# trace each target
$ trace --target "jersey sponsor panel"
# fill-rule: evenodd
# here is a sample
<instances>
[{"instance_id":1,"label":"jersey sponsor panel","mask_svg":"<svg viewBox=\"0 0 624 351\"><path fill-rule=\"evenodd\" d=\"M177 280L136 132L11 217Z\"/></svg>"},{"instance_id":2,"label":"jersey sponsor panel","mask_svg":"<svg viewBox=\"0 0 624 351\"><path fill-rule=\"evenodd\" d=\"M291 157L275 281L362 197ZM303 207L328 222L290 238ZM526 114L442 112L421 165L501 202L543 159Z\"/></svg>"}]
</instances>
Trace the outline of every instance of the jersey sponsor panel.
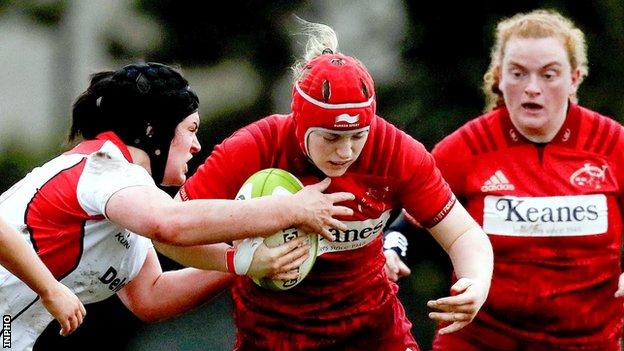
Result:
<instances>
[{"instance_id":1,"label":"jersey sponsor panel","mask_svg":"<svg viewBox=\"0 0 624 351\"><path fill-rule=\"evenodd\" d=\"M382 231L390 217L390 209L382 213L380 217L372 219L368 219L363 221L342 221L347 225L348 229L344 231L331 228L330 231L334 237L335 241L329 242L319 235L319 249L318 254L319 256L325 253L330 252L345 251L357 249L365 246L374 240Z\"/></svg>"},{"instance_id":2,"label":"jersey sponsor panel","mask_svg":"<svg viewBox=\"0 0 624 351\"><path fill-rule=\"evenodd\" d=\"M606 233L608 228L608 214L607 199L604 194L587 195L532 197L498 196L489 195L484 198L483 229L487 234L514 236L529 236L544 237L593 235Z\"/></svg>"}]
</instances>

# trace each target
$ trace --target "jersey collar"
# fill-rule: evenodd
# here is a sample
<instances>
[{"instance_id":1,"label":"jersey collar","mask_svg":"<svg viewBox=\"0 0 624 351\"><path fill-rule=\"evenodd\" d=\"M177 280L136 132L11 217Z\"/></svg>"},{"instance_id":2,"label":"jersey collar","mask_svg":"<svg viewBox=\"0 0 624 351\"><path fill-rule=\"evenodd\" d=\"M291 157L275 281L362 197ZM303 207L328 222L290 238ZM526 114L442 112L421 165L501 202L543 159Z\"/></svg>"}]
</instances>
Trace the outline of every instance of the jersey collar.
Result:
<instances>
[{"instance_id":1,"label":"jersey collar","mask_svg":"<svg viewBox=\"0 0 624 351\"><path fill-rule=\"evenodd\" d=\"M110 141L121 151L124 156L128 161L128 162L133 163L133 160L130 152L126 145L115 133L111 131L106 131L108 132L103 132L97 135L95 139L98 140Z\"/></svg>"},{"instance_id":2,"label":"jersey collar","mask_svg":"<svg viewBox=\"0 0 624 351\"><path fill-rule=\"evenodd\" d=\"M580 107L576 104L569 102L566 118L560 129L553 139L549 144L554 144L566 147L574 147L577 142L579 133L581 118L580 119L581 112ZM528 144L534 144L522 135L513 124L509 116L508 110L504 107L500 108L501 118L501 130L508 146Z\"/></svg>"}]
</instances>

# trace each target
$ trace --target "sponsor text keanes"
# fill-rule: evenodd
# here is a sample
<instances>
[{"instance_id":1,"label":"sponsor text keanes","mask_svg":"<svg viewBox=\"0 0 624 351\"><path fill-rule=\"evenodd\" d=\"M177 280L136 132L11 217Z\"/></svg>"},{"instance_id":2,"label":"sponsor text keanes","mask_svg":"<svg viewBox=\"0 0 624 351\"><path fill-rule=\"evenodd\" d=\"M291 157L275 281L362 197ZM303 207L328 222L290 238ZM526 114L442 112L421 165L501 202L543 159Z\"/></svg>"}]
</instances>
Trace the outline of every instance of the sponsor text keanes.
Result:
<instances>
[{"instance_id":1,"label":"sponsor text keanes","mask_svg":"<svg viewBox=\"0 0 624 351\"><path fill-rule=\"evenodd\" d=\"M536 207L524 207L520 206L526 201L509 198L500 198L496 203L495 210L502 211L506 211L505 221L512 222L537 222L541 220L543 222L568 222L588 220L593 221L598 219L599 215L596 205L590 204L585 207L580 205L573 207L569 206L547 207L538 208Z\"/></svg>"}]
</instances>

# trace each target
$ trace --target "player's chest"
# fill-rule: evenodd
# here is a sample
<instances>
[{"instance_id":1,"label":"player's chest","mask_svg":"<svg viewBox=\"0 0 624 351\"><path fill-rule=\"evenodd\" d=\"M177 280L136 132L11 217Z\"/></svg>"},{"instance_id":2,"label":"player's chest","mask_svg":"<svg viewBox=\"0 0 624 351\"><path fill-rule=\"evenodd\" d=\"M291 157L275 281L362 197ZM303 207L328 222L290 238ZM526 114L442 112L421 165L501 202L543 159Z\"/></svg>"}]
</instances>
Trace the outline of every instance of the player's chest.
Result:
<instances>
[{"instance_id":1,"label":"player's chest","mask_svg":"<svg viewBox=\"0 0 624 351\"><path fill-rule=\"evenodd\" d=\"M354 219L371 218L377 218L396 207L397 193L401 189L388 177L361 173L351 174L349 173L341 177L332 178L332 183L326 192L350 192L355 196L355 200L344 204L350 207L355 211ZM302 177L303 184L310 184L318 180L312 177Z\"/></svg>"},{"instance_id":2,"label":"player's chest","mask_svg":"<svg viewBox=\"0 0 624 351\"><path fill-rule=\"evenodd\" d=\"M607 158L599 155L561 148L546 148L541 151L532 146L518 148L499 155L491 155L490 159L479 160L474 166L479 170L469 174L466 178L466 190L467 206L470 213L480 221L487 233L507 236L552 237L579 237L606 233L610 225L619 222L619 211L618 198L621 190L616 177L617 167Z\"/></svg>"},{"instance_id":3,"label":"player's chest","mask_svg":"<svg viewBox=\"0 0 624 351\"><path fill-rule=\"evenodd\" d=\"M541 151L536 147L528 145L511 149L503 153L489 155L478 160L474 163L465 180L466 193L470 196L504 195L531 196L602 194L620 194L620 188L616 178L617 167L611 160L604 156L566 148L545 146Z\"/></svg>"}]
</instances>

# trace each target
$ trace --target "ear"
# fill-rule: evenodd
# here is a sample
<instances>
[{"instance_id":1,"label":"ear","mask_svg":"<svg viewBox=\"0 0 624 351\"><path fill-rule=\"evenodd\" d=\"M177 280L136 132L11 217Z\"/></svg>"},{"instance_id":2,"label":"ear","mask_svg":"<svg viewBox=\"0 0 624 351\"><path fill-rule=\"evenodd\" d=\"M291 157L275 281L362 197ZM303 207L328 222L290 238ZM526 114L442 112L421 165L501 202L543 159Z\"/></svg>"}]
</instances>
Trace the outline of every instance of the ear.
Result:
<instances>
[{"instance_id":1,"label":"ear","mask_svg":"<svg viewBox=\"0 0 624 351\"><path fill-rule=\"evenodd\" d=\"M581 73L579 68L577 68L572 71L571 78L571 83L569 93L571 95L575 95L578 89L581 82Z\"/></svg>"},{"instance_id":2,"label":"ear","mask_svg":"<svg viewBox=\"0 0 624 351\"><path fill-rule=\"evenodd\" d=\"M494 87L500 91L502 91L501 87L502 81L502 68L500 64L499 63L492 71L492 75L494 79L496 86Z\"/></svg>"}]
</instances>

